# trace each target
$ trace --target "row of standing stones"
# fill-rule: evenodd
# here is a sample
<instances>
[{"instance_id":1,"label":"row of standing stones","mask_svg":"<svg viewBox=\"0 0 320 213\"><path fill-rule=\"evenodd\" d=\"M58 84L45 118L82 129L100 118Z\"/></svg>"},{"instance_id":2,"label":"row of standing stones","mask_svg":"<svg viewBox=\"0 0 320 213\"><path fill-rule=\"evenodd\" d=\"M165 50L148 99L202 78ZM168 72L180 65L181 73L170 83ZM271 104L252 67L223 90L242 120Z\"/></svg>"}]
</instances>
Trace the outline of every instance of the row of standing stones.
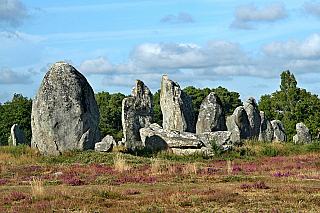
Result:
<instances>
[{"instance_id":1,"label":"row of standing stones","mask_svg":"<svg viewBox=\"0 0 320 213\"><path fill-rule=\"evenodd\" d=\"M220 99L215 93L211 93L202 101L197 122L191 98L180 88L178 83L170 80L168 76L163 75L161 85L160 105L163 116L163 127L153 122L153 97L151 92L142 81L136 79L136 87L132 88L133 97L125 98L122 102L122 121L124 137L121 142L128 149L134 150L144 148L170 150L177 154L190 154L196 152L212 153L212 145L216 144L228 149L243 139L257 139L263 141L286 141L286 131L280 120L269 121L263 112L259 112L256 102L253 98L249 98L245 105L236 108L233 114L225 120L224 109ZM92 89L85 77L72 66L65 62L57 62L47 72L33 101L31 119L32 137L31 146L39 149L40 153L47 155L58 155L70 150L81 150L94 149L98 151L109 151L118 143L109 135L103 138L98 128L100 118L99 111ZM304 124L300 123L297 126L297 134L293 139L297 141L311 142L311 133ZM15 124L11 130L11 139L14 145L26 143L23 131Z\"/></svg>"}]
</instances>

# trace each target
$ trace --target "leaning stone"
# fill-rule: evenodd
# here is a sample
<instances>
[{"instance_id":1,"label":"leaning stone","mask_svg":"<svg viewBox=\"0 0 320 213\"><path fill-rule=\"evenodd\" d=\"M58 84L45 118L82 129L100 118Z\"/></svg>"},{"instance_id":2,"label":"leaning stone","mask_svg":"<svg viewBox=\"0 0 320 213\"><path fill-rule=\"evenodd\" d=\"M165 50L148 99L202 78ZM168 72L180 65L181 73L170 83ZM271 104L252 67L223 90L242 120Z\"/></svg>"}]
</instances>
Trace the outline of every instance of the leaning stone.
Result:
<instances>
[{"instance_id":1,"label":"leaning stone","mask_svg":"<svg viewBox=\"0 0 320 213\"><path fill-rule=\"evenodd\" d=\"M249 139L251 135L251 127L248 118L247 114L243 106L240 106L236 108L234 112L231 116L227 117L227 123L226 121L228 131L231 132L231 139L232 143L236 143L240 142L241 139Z\"/></svg>"},{"instance_id":2,"label":"leaning stone","mask_svg":"<svg viewBox=\"0 0 320 213\"><path fill-rule=\"evenodd\" d=\"M268 119L263 111L260 111L261 123L260 128L259 141L271 142L273 139L274 135L274 131L270 121Z\"/></svg>"},{"instance_id":3,"label":"leaning stone","mask_svg":"<svg viewBox=\"0 0 320 213\"><path fill-rule=\"evenodd\" d=\"M102 142L109 143L107 144L111 144L114 146L112 147L118 146L118 143L114 137L113 139L113 136L108 135L104 137L101 141Z\"/></svg>"},{"instance_id":4,"label":"leaning stone","mask_svg":"<svg viewBox=\"0 0 320 213\"><path fill-rule=\"evenodd\" d=\"M195 127L196 124L195 115L191 98L181 89L178 83L170 80L168 76L164 75L162 78L161 87L160 101L161 109L163 116L163 128L167 130L174 130L182 132L195 132L196 128Z\"/></svg>"},{"instance_id":5,"label":"leaning stone","mask_svg":"<svg viewBox=\"0 0 320 213\"><path fill-rule=\"evenodd\" d=\"M225 119L225 114L223 106L221 101L217 94L213 92L211 92L203 101L201 104L197 122L196 125L196 132L197 134L205 132L224 131L228 130L227 129Z\"/></svg>"},{"instance_id":6,"label":"leaning stone","mask_svg":"<svg viewBox=\"0 0 320 213\"><path fill-rule=\"evenodd\" d=\"M312 135L311 135L310 131L305 124L301 123L297 123L296 125L296 129L297 133L293 138L293 140L295 143L300 142L304 144L306 144L311 143L312 139Z\"/></svg>"},{"instance_id":7,"label":"leaning stone","mask_svg":"<svg viewBox=\"0 0 320 213\"><path fill-rule=\"evenodd\" d=\"M139 129L149 126L153 120L153 96L151 92L145 84L141 81L137 79L136 82L136 87L132 88L133 97L123 99L122 104L122 120L123 132L125 143L126 148L131 150L143 148L140 143L141 139L140 136Z\"/></svg>"},{"instance_id":8,"label":"leaning stone","mask_svg":"<svg viewBox=\"0 0 320 213\"><path fill-rule=\"evenodd\" d=\"M13 146L17 146L19 144L26 144L26 136L24 131L20 130L19 126L17 125L19 124L14 124L11 128L11 135L9 141L12 141L12 144Z\"/></svg>"},{"instance_id":9,"label":"leaning stone","mask_svg":"<svg viewBox=\"0 0 320 213\"><path fill-rule=\"evenodd\" d=\"M285 128L283 124L280 120L275 120L271 121L272 128L273 126L274 134L273 141L277 142L281 142L281 141L285 142L287 141L286 132Z\"/></svg>"},{"instance_id":10,"label":"leaning stone","mask_svg":"<svg viewBox=\"0 0 320 213\"><path fill-rule=\"evenodd\" d=\"M251 139L258 139L260 131L261 120L260 113L256 101L253 97L249 97L244 106L251 128L250 135Z\"/></svg>"},{"instance_id":11,"label":"leaning stone","mask_svg":"<svg viewBox=\"0 0 320 213\"><path fill-rule=\"evenodd\" d=\"M31 145L38 148L40 152L45 155L58 155L70 150L82 150L93 149L96 142L101 141L101 134L98 128L100 116L98 107L94 96L94 92L84 76L72 66L65 62L58 62L53 65L46 74L36 95L33 101L31 118L32 138Z\"/></svg>"}]
</instances>

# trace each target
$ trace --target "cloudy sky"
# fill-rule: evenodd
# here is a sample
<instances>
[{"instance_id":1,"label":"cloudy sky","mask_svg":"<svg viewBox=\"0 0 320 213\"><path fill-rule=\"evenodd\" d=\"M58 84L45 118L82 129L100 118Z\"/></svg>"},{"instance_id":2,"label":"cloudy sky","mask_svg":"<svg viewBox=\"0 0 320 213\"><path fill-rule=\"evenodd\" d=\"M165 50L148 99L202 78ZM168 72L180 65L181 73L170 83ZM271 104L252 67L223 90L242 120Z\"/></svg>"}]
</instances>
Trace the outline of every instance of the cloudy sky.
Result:
<instances>
[{"instance_id":1,"label":"cloudy sky","mask_svg":"<svg viewBox=\"0 0 320 213\"><path fill-rule=\"evenodd\" d=\"M179 83L182 88L192 85L198 88L214 88L221 86L240 93L243 101L251 96L259 100L260 96L279 90L281 71L289 70L297 77L298 86L320 95L320 1L311 1L285 0L276 2L259 0L255 1L217 0L159 0L142 1L128 0L92 1L86 0L52 1L0 0L0 103L11 100L15 92L33 99L46 72L54 62L67 61L85 75L95 92L107 91L111 93L119 92L130 94L136 78L142 80L154 93L160 88L161 76L165 74L171 79Z\"/></svg>"}]
</instances>

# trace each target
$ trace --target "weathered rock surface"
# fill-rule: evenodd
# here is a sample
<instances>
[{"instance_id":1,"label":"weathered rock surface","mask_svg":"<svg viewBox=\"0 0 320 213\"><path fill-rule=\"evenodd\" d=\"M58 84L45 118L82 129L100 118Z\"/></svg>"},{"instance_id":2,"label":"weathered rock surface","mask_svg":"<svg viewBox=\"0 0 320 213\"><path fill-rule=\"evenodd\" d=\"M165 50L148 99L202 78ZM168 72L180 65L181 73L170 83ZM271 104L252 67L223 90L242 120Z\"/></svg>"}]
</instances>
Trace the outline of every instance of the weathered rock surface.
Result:
<instances>
[{"instance_id":1,"label":"weathered rock surface","mask_svg":"<svg viewBox=\"0 0 320 213\"><path fill-rule=\"evenodd\" d=\"M98 129L99 119L100 119L98 106L94 97L94 92L84 76L80 73L72 66L65 62L58 62L53 65L46 74L38 91L33 101L31 120L32 134L32 147L37 147L42 154L49 155L58 155L66 151L75 149L82 150L93 149L96 142L101 141L101 134Z\"/></svg>"},{"instance_id":2,"label":"weathered rock surface","mask_svg":"<svg viewBox=\"0 0 320 213\"><path fill-rule=\"evenodd\" d=\"M10 139L8 140L12 140L12 144L13 146L17 146L19 144L26 144L26 136L24 131L20 130L19 126L17 125L19 124L14 124L11 128L11 132Z\"/></svg>"},{"instance_id":3,"label":"weathered rock surface","mask_svg":"<svg viewBox=\"0 0 320 213\"><path fill-rule=\"evenodd\" d=\"M251 127L248 118L247 114L243 106L240 106L236 108L234 112L231 116L227 117L227 123L226 121L228 131L231 132L231 139L232 143L235 143L240 142L241 139L249 139L251 135Z\"/></svg>"},{"instance_id":4,"label":"weathered rock surface","mask_svg":"<svg viewBox=\"0 0 320 213\"><path fill-rule=\"evenodd\" d=\"M178 154L184 154L196 152L200 152L208 154L212 153L211 152L211 143L214 142L218 145L224 145L229 143L231 134L230 132L225 131L209 132L198 134L187 132L181 132L173 130L166 130L157 124L153 123L148 127L140 129L141 138L144 146L151 149L160 149L165 150L169 149Z\"/></svg>"},{"instance_id":5,"label":"weathered rock surface","mask_svg":"<svg viewBox=\"0 0 320 213\"><path fill-rule=\"evenodd\" d=\"M99 152L111 152L113 147L113 145L112 141L102 141L97 143L96 143L94 147L94 151Z\"/></svg>"},{"instance_id":6,"label":"weathered rock surface","mask_svg":"<svg viewBox=\"0 0 320 213\"><path fill-rule=\"evenodd\" d=\"M139 129L149 126L152 122L153 118L153 96L151 92L145 84L141 81L137 79L136 82L136 87L132 88L133 97L123 99L122 104L122 120L123 132L126 148L134 150L135 149L141 148L141 140L140 136Z\"/></svg>"},{"instance_id":7,"label":"weathered rock surface","mask_svg":"<svg viewBox=\"0 0 320 213\"><path fill-rule=\"evenodd\" d=\"M250 137L253 139L258 139L260 131L261 120L260 113L256 101L253 97L249 97L244 106L251 128L250 134L251 133Z\"/></svg>"},{"instance_id":8,"label":"weathered rock surface","mask_svg":"<svg viewBox=\"0 0 320 213\"><path fill-rule=\"evenodd\" d=\"M296 125L296 129L297 133L293 138L293 140L295 143L300 142L304 144L306 144L311 143L312 139L312 136L310 131L305 124L301 123L297 123Z\"/></svg>"},{"instance_id":9,"label":"weathered rock surface","mask_svg":"<svg viewBox=\"0 0 320 213\"><path fill-rule=\"evenodd\" d=\"M112 137L114 136L108 135L106 136L100 141L103 142L110 144L113 144L113 146L118 146L118 143L116 139L114 138Z\"/></svg>"},{"instance_id":10,"label":"weathered rock surface","mask_svg":"<svg viewBox=\"0 0 320 213\"><path fill-rule=\"evenodd\" d=\"M268 119L263 111L260 111L261 123L260 128L259 141L271 142L273 139L274 135L274 131L270 121Z\"/></svg>"},{"instance_id":11,"label":"weathered rock surface","mask_svg":"<svg viewBox=\"0 0 320 213\"><path fill-rule=\"evenodd\" d=\"M161 109L163 116L163 128L167 130L176 130L182 132L195 132L196 128L195 129L196 124L195 115L191 98L182 91L178 83L170 80L168 76L164 75L162 78L161 87L160 101Z\"/></svg>"},{"instance_id":12,"label":"weathered rock surface","mask_svg":"<svg viewBox=\"0 0 320 213\"><path fill-rule=\"evenodd\" d=\"M196 132L197 134L205 132L224 131L228 130L227 129L225 119L225 114L223 106L221 101L217 94L213 92L211 92L203 101L201 104L197 122L196 125Z\"/></svg>"},{"instance_id":13,"label":"weathered rock surface","mask_svg":"<svg viewBox=\"0 0 320 213\"><path fill-rule=\"evenodd\" d=\"M286 136L286 132L285 128L283 124L280 120L274 120L270 122L272 123L271 124L273 128L274 132L274 134L273 141L278 142L282 142L280 141L286 142L287 140Z\"/></svg>"}]
</instances>

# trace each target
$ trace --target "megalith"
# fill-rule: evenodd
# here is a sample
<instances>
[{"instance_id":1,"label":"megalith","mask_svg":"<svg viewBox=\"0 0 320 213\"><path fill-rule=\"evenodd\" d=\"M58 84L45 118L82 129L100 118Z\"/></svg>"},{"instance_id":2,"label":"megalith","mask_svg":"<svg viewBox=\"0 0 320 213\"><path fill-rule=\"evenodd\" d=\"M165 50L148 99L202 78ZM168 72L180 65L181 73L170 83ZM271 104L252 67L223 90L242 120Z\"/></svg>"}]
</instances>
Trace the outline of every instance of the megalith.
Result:
<instances>
[{"instance_id":1,"label":"megalith","mask_svg":"<svg viewBox=\"0 0 320 213\"><path fill-rule=\"evenodd\" d=\"M296 129L297 133L293 138L293 140L295 143L300 142L304 144L306 144L311 143L312 139L312 135L311 135L310 131L306 125L302 123L297 123L296 125Z\"/></svg>"},{"instance_id":2,"label":"megalith","mask_svg":"<svg viewBox=\"0 0 320 213\"><path fill-rule=\"evenodd\" d=\"M82 150L93 149L96 142L101 141L101 134L98 128L100 116L98 107L94 96L94 92L84 76L72 66L65 62L56 62L49 70L46 74L36 95L33 101L31 119L32 135L32 139L31 143L32 147L37 147L42 154L47 155L58 155L69 150Z\"/></svg>"},{"instance_id":3,"label":"megalith","mask_svg":"<svg viewBox=\"0 0 320 213\"><path fill-rule=\"evenodd\" d=\"M287 141L286 132L285 128L283 124L280 120L275 120L271 121L271 122L274 132L274 134L273 141L277 142L281 142L281 141L285 142Z\"/></svg>"},{"instance_id":4,"label":"megalith","mask_svg":"<svg viewBox=\"0 0 320 213\"><path fill-rule=\"evenodd\" d=\"M20 130L19 126L17 125L19 124L14 124L11 128L11 134L9 139L9 143L13 143L10 145L17 146L19 144L26 144L26 136L24 131Z\"/></svg>"},{"instance_id":5,"label":"megalith","mask_svg":"<svg viewBox=\"0 0 320 213\"><path fill-rule=\"evenodd\" d=\"M256 101L253 97L249 97L244 106L250 125L251 129L251 136L250 134L251 139L258 139L260 131L261 119L259 110Z\"/></svg>"},{"instance_id":6,"label":"megalith","mask_svg":"<svg viewBox=\"0 0 320 213\"><path fill-rule=\"evenodd\" d=\"M261 123L260 128L259 141L272 142L274 135L274 131L270 121L269 121L267 117L263 111L260 111Z\"/></svg>"},{"instance_id":7,"label":"megalith","mask_svg":"<svg viewBox=\"0 0 320 213\"><path fill-rule=\"evenodd\" d=\"M249 139L251 134L251 127L248 118L247 114L243 106L240 106L235 109L233 114L231 116L227 117L227 119L226 123L228 131L231 132L231 141L234 143L240 142L241 139Z\"/></svg>"},{"instance_id":8,"label":"megalith","mask_svg":"<svg viewBox=\"0 0 320 213\"><path fill-rule=\"evenodd\" d=\"M161 109L163 116L163 129L170 130L174 130L182 132L196 132L196 125L195 114L191 98L183 91L181 89L178 83L170 80L168 76L164 75L162 77L161 88L160 101Z\"/></svg>"},{"instance_id":9,"label":"megalith","mask_svg":"<svg viewBox=\"0 0 320 213\"><path fill-rule=\"evenodd\" d=\"M196 125L196 132L197 134L205 132L224 131L228 130L227 129L225 119L225 112L221 101L217 94L213 92L211 92L203 101L201 104L197 122Z\"/></svg>"},{"instance_id":10,"label":"megalith","mask_svg":"<svg viewBox=\"0 0 320 213\"><path fill-rule=\"evenodd\" d=\"M134 149L143 148L139 131L140 128L148 127L152 123L153 119L153 96L151 92L145 84L141 81L137 79L136 82L136 87L132 88L133 97L123 99L122 104L122 122L124 139L126 148L134 150Z\"/></svg>"}]
</instances>

